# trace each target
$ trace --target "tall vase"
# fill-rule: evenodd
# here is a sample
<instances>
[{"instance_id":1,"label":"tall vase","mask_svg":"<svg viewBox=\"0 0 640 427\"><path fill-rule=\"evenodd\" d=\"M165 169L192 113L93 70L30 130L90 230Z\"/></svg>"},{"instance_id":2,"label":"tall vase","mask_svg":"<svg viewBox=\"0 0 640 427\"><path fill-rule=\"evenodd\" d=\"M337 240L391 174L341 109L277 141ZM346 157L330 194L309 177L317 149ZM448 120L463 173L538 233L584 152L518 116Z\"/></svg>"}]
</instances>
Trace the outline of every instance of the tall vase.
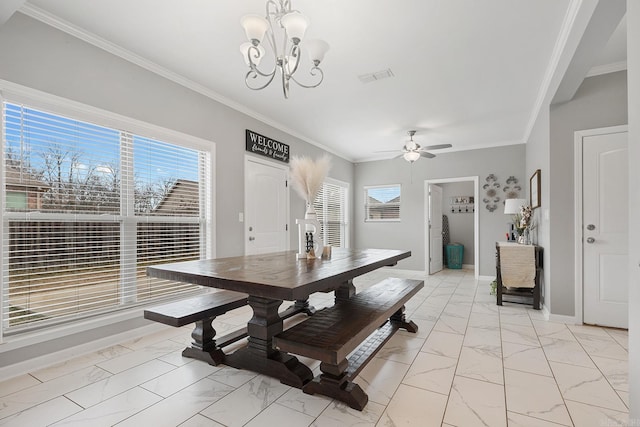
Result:
<instances>
[{"instance_id":1,"label":"tall vase","mask_svg":"<svg viewBox=\"0 0 640 427\"><path fill-rule=\"evenodd\" d=\"M315 209L311 203L307 202L306 205L305 217L303 218L310 220L317 220L317 215ZM309 230L308 227L307 230Z\"/></svg>"},{"instance_id":2,"label":"tall vase","mask_svg":"<svg viewBox=\"0 0 640 427\"><path fill-rule=\"evenodd\" d=\"M310 257L319 257L322 255L323 247L323 243L320 236L321 226L317 219L317 215L312 203L307 202L306 206L305 217L306 222L305 229L306 233L311 233L311 236L313 251Z\"/></svg>"}]
</instances>

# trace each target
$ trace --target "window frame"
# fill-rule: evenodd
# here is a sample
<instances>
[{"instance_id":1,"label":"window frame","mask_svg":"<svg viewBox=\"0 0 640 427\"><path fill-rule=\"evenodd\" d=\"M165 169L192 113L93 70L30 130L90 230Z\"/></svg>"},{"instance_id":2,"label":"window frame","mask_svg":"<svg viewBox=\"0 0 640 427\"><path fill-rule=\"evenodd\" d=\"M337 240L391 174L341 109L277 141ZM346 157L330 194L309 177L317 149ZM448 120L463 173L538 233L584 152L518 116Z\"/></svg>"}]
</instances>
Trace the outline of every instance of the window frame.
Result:
<instances>
[{"instance_id":1,"label":"window frame","mask_svg":"<svg viewBox=\"0 0 640 427\"><path fill-rule=\"evenodd\" d=\"M135 135L160 141L206 153L207 172L201 173L201 203L204 208L198 217L154 216L153 222L169 222L200 223L200 258L215 258L216 254L215 240L216 230L214 216L216 205L215 183L216 143L214 142L152 124L29 88L0 79L0 107L6 103L20 104L54 114L118 130L123 134ZM113 307L103 313L95 313L84 317L46 324L47 330L56 335L56 331L86 331L97 325L109 324L113 321L120 321L141 316L143 307L151 302L142 301L135 304ZM5 199L5 141L0 146L2 153L2 166L0 166L0 185L3 190L0 204L3 232L8 229L9 220L25 219L25 212L6 212ZM0 279L0 322L4 319L4 290L8 283L8 271L9 251L7 239L3 239L0 249ZM122 215L122 209L118 215L108 215L110 221L122 223L121 234L128 226L133 225L134 235L138 223L146 222L146 216ZM2 323L0 329L0 343L6 342L7 338L21 340L30 335L33 329L42 329L44 325L36 325L14 334L5 335L6 324ZM27 213L29 220L45 220L49 219L66 220L75 214L58 214L39 212ZM83 214L82 220L105 220L105 215ZM4 135L3 120L0 120L0 135ZM128 240L138 241L134 238Z\"/></svg>"},{"instance_id":2,"label":"window frame","mask_svg":"<svg viewBox=\"0 0 640 427\"><path fill-rule=\"evenodd\" d=\"M401 222L402 220L401 204L402 204L402 184L383 184L381 185L368 185L363 187L364 203L364 222L368 222L375 223ZM399 200L397 204L398 208L398 218L370 218L370 209L372 205L369 202L369 190L374 189L383 189L386 188L398 188L399 192ZM383 205L387 203L385 202Z\"/></svg>"}]
</instances>

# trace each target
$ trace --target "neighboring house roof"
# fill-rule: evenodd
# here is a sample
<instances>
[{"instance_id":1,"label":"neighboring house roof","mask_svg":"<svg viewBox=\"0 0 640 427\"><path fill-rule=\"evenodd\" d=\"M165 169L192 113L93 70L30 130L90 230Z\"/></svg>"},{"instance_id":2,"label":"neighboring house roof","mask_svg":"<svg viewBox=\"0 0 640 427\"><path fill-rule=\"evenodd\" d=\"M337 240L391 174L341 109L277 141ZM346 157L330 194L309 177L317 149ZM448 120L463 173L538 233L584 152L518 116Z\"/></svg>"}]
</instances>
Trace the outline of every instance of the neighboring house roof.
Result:
<instances>
[{"instance_id":1,"label":"neighboring house roof","mask_svg":"<svg viewBox=\"0 0 640 427\"><path fill-rule=\"evenodd\" d=\"M198 182L188 180L178 179L153 211L154 214L173 215L178 213L181 215L198 215L199 211L199 193Z\"/></svg>"},{"instance_id":2,"label":"neighboring house roof","mask_svg":"<svg viewBox=\"0 0 640 427\"><path fill-rule=\"evenodd\" d=\"M36 176L28 172L14 166L9 165L6 169L5 174L5 184L8 190L19 191L39 191L43 192L49 189L49 185L41 180Z\"/></svg>"}]
</instances>

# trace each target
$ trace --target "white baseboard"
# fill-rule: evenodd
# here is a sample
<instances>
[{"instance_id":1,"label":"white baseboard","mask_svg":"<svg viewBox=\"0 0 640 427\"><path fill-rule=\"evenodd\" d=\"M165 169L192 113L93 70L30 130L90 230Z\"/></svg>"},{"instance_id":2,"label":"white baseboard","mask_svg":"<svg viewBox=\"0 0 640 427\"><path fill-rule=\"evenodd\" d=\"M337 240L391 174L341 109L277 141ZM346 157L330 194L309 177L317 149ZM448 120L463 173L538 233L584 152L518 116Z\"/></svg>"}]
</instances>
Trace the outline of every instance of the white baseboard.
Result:
<instances>
[{"instance_id":1,"label":"white baseboard","mask_svg":"<svg viewBox=\"0 0 640 427\"><path fill-rule=\"evenodd\" d=\"M578 324L576 321L575 316L558 315L554 314L549 314L549 318L548 319L549 321L562 323L569 324Z\"/></svg>"},{"instance_id":2,"label":"white baseboard","mask_svg":"<svg viewBox=\"0 0 640 427\"><path fill-rule=\"evenodd\" d=\"M383 267L383 270L385 270L402 273L405 274L414 274L427 275L426 271L422 270L417 270L401 269L391 266L389 267Z\"/></svg>"},{"instance_id":3,"label":"white baseboard","mask_svg":"<svg viewBox=\"0 0 640 427\"><path fill-rule=\"evenodd\" d=\"M479 277L478 275L478 280L487 281L491 281L495 280L495 276L488 276L480 275Z\"/></svg>"},{"instance_id":4,"label":"white baseboard","mask_svg":"<svg viewBox=\"0 0 640 427\"><path fill-rule=\"evenodd\" d=\"M166 326L156 323L148 325L102 338L76 346L27 360L0 368L0 382L5 380L56 364L72 358L84 355L133 339L139 338L166 328Z\"/></svg>"},{"instance_id":5,"label":"white baseboard","mask_svg":"<svg viewBox=\"0 0 640 427\"><path fill-rule=\"evenodd\" d=\"M545 320L553 322L569 324L579 324L576 320L575 316L569 316L563 315L551 314L547 306L543 304L542 309L542 313L545 319Z\"/></svg>"}]
</instances>

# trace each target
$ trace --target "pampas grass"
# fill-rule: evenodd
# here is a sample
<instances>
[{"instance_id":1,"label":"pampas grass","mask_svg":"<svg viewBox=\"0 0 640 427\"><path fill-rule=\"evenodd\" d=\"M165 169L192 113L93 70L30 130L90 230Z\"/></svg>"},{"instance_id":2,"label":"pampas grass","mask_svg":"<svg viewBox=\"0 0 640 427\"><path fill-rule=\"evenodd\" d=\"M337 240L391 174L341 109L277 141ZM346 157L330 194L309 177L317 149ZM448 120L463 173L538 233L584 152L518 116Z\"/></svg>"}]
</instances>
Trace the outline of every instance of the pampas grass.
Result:
<instances>
[{"instance_id":1,"label":"pampas grass","mask_svg":"<svg viewBox=\"0 0 640 427\"><path fill-rule=\"evenodd\" d=\"M326 154L315 160L305 156L293 156L291 159L291 179L292 185L296 192L309 204L313 203L330 169L331 165L330 156Z\"/></svg>"}]
</instances>

